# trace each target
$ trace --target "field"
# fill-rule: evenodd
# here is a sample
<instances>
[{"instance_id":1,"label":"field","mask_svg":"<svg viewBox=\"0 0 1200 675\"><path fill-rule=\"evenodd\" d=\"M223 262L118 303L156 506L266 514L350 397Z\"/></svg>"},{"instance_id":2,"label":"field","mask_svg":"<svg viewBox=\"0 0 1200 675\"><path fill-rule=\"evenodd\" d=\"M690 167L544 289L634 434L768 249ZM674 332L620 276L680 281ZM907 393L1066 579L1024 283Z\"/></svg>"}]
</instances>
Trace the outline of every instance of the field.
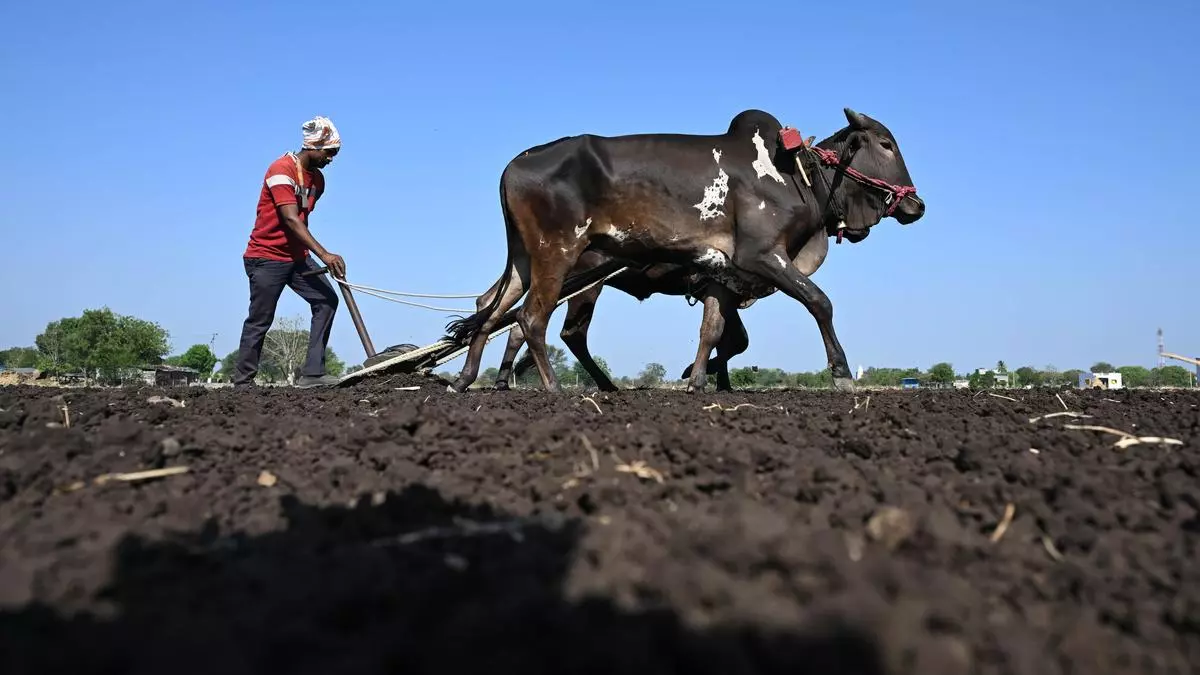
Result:
<instances>
[{"instance_id":1,"label":"field","mask_svg":"<svg viewBox=\"0 0 1200 675\"><path fill-rule=\"evenodd\" d=\"M336 390L66 390L32 386L0 389L0 673L468 673L1019 673L1183 673L1200 671L1200 394L1186 391L1001 391L1003 397L959 391L822 392L745 392L694 396L666 391L552 395L537 391L445 393L438 383L405 375ZM1126 436L1067 425L1091 425L1181 441L1113 445ZM122 473L186 466L186 472L150 477Z\"/></svg>"}]
</instances>

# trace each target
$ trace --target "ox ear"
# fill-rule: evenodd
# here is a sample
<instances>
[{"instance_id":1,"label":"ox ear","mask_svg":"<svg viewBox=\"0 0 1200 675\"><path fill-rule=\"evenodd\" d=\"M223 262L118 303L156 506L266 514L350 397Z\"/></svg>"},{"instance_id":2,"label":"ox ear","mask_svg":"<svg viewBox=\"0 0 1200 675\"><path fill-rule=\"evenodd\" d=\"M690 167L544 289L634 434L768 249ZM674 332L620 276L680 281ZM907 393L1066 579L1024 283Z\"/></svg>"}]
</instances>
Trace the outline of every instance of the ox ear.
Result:
<instances>
[{"instance_id":1,"label":"ox ear","mask_svg":"<svg viewBox=\"0 0 1200 675\"><path fill-rule=\"evenodd\" d=\"M866 118L860 114L847 107L848 108L844 108L844 113L852 129L860 131L866 131L868 128L868 124Z\"/></svg>"}]
</instances>

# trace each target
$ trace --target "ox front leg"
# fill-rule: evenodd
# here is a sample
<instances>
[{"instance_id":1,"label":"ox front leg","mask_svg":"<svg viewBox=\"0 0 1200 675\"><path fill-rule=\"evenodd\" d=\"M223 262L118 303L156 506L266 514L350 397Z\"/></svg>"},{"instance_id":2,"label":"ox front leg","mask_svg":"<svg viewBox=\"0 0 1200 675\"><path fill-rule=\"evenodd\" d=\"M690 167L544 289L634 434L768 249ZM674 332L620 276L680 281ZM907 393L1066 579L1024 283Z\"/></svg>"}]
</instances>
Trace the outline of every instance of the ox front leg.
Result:
<instances>
[{"instance_id":1,"label":"ox front leg","mask_svg":"<svg viewBox=\"0 0 1200 675\"><path fill-rule=\"evenodd\" d=\"M730 359L746 351L749 345L748 334L735 306L729 312L721 314L725 321L724 328L716 347L716 355L709 360L707 365L708 375L716 375L716 391L732 391L729 373L728 363ZM690 380L695 364L688 365L679 379Z\"/></svg>"},{"instance_id":2,"label":"ox front leg","mask_svg":"<svg viewBox=\"0 0 1200 675\"><path fill-rule=\"evenodd\" d=\"M729 311L736 311L736 304L730 291L720 284L709 284L702 294L703 314L696 357L691 369L691 374L687 387L688 393L705 390L707 382L709 355L722 337L725 327L725 317Z\"/></svg>"},{"instance_id":3,"label":"ox front leg","mask_svg":"<svg viewBox=\"0 0 1200 675\"><path fill-rule=\"evenodd\" d=\"M789 296L801 302L817 322L826 351L828 364L832 372L836 390L853 391L854 385L847 359L837 337L832 323L833 315L832 303L824 292L812 281L793 266L788 259L784 249L777 248L763 254L735 261L739 267L760 275Z\"/></svg>"},{"instance_id":4,"label":"ox front leg","mask_svg":"<svg viewBox=\"0 0 1200 675\"><path fill-rule=\"evenodd\" d=\"M716 356L712 363L716 366L717 391L731 391L728 363L731 358L745 352L749 345L748 334L738 312L736 306L731 306L730 312L724 315L725 325L716 349Z\"/></svg>"},{"instance_id":5,"label":"ox front leg","mask_svg":"<svg viewBox=\"0 0 1200 675\"><path fill-rule=\"evenodd\" d=\"M481 297L479 304L485 306L470 318L474 321L478 321L479 325L473 329L465 362L458 378L446 388L450 393L462 393L475 381L484 349L491 331L497 323L516 303L524 292L529 276L529 261L526 257L515 258L506 272L508 280L497 306L489 312L486 305L491 305ZM487 299L501 290L499 281L486 295Z\"/></svg>"}]
</instances>

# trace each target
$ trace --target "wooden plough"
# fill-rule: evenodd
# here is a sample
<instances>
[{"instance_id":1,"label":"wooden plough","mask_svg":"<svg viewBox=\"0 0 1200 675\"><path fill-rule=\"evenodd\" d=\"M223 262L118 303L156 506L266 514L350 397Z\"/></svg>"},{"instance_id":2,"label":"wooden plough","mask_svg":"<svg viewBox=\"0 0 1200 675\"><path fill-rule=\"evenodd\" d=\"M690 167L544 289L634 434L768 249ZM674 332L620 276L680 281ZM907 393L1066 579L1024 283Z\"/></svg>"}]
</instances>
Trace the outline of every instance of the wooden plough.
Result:
<instances>
[{"instance_id":1,"label":"wooden plough","mask_svg":"<svg viewBox=\"0 0 1200 675\"><path fill-rule=\"evenodd\" d=\"M460 344L445 339L422 347L411 344L394 345L380 352L376 351L365 325L351 289L358 288L385 300L403 302L371 292L380 290L354 284L330 276L338 285L367 356L363 368L342 377L338 386L352 384L371 374L384 374L426 372L461 355L469 349L469 344ZM488 342L516 327L519 308L513 307L501 318L487 338ZM627 270L628 266L623 266L560 298L556 307L595 286L603 283ZM302 274L308 276L327 274L327 267ZM417 297L478 297L474 296L423 295ZM418 295L386 291L393 295ZM432 309L439 309L413 303L404 303Z\"/></svg>"}]
</instances>

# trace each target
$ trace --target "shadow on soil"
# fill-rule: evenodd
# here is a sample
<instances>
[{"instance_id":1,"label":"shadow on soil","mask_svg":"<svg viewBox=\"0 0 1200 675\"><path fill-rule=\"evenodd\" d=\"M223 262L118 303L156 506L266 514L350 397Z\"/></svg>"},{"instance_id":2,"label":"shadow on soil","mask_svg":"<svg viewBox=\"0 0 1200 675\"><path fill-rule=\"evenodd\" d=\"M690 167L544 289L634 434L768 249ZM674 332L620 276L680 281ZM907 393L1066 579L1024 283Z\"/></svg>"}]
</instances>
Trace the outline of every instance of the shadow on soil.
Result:
<instances>
[{"instance_id":1,"label":"shadow on soil","mask_svg":"<svg viewBox=\"0 0 1200 675\"><path fill-rule=\"evenodd\" d=\"M429 488L413 487L375 504L366 496L354 507L312 507L285 496L282 502L288 529L259 536L220 533L215 524L164 542L128 537L115 550L113 579L100 596L112 608L109 614L66 616L43 604L0 614L0 671L12 675L28 673L360 673L668 673L884 673L879 650L869 636L836 621L814 619L812 632L782 634L751 627L726 627L701 631L687 630L671 610L659 609L629 614L605 599L567 601L562 590L583 528L579 522L517 520L487 508L448 501Z\"/></svg>"}]
</instances>

